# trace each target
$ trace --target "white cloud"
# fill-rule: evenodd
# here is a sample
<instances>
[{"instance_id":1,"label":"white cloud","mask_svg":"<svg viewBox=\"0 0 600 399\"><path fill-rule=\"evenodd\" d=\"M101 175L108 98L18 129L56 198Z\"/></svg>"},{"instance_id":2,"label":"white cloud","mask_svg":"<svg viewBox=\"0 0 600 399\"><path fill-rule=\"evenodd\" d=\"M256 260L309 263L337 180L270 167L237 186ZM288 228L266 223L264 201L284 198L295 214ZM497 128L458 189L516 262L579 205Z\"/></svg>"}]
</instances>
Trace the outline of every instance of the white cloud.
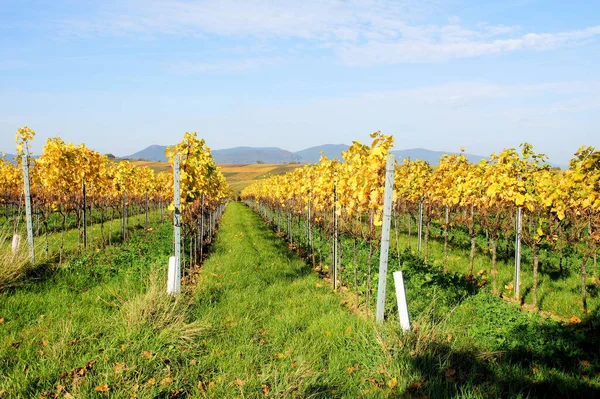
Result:
<instances>
[{"instance_id":1,"label":"white cloud","mask_svg":"<svg viewBox=\"0 0 600 399\"><path fill-rule=\"evenodd\" d=\"M83 19L62 21L63 32L88 35L154 35L158 34L196 36L214 35L240 38L251 37L265 40L287 38L304 40L320 48L329 47L342 63L353 66L412 63L428 63L519 51L544 51L572 44L584 43L600 34L600 25L577 30L550 33L528 32L522 34L523 28L519 26L493 25L483 22L471 27L462 26L459 16L449 16L447 24L438 25L422 23L433 13L440 13L441 7L436 0L423 1L411 0L394 1L388 0L306 0L302 2L250 0L241 1L231 0L210 1L206 0L129 0L117 8L102 11Z\"/></svg>"}]
</instances>

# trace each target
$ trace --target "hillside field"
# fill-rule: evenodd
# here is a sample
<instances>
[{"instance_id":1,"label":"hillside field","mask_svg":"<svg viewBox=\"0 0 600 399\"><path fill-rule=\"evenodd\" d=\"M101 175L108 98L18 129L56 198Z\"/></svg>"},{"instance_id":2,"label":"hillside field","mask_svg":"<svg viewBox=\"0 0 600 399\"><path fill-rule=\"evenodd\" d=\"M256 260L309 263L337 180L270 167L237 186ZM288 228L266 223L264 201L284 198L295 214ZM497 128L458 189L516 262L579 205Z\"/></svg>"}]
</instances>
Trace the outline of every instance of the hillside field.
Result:
<instances>
[{"instance_id":1,"label":"hillside field","mask_svg":"<svg viewBox=\"0 0 600 399\"><path fill-rule=\"evenodd\" d=\"M241 190L255 181L261 179L274 175L283 174L300 167L305 166L302 164L221 164L220 167L235 195L238 195ZM143 161L131 161L135 166L146 166L152 168L156 173L169 170L171 167L167 162Z\"/></svg>"}]
</instances>

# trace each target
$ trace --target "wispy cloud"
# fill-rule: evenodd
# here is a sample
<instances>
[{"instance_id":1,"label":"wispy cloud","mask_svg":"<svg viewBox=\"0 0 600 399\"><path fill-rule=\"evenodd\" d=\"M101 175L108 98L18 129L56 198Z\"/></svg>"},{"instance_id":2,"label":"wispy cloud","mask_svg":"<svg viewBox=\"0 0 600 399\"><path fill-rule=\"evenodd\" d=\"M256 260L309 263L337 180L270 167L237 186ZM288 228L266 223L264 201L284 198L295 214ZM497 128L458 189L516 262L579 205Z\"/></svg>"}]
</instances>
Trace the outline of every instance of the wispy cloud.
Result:
<instances>
[{"instance_id":1,"label":"wispy cloud","mask_svg":"<svg viewBox=\"0 0 600 399\"><path fill-rule=\"evenodd\" d=\"M264 67L276 65L284 61L280 58L276 57L265 57L261 58L251 58L236 60L228 60L212 62L195 62L189 61L171 62L165 64L168 70L180 74L186 75L190 74L211 73L231 73L248 71L260 69Z\"/></svg>"},{"instance_id":2,"label":"wispy cloud","mask_svg":"<svg viewBox=\"0 0 600 399\"><path fill-rule=\"evenodd\" d=\"M289 38L306 41L318 48L329 48L342 64L353 66L366 66L386 64L421 63L435 63L449 60L523 51L545 51L569 45L584 43L600 35L600 25L560 32L528 32L521 26L493 25L483 22L471 27L463 25L458 17L450 16L446 24L427 24L422 22L433 12L439 14L442 7L436 0L335 0L331 1L307 0L301 2L249 0L244 1L228 0L213 1L205 0L130 0L113 9L106 9L84 18L62 21L63 32L88 35L154 35L158 34L196 36L214 35L240 38L249 37L273 40ZM211 66L205 66L206 71L214 70Z\"/></svg>"}]
</instances>

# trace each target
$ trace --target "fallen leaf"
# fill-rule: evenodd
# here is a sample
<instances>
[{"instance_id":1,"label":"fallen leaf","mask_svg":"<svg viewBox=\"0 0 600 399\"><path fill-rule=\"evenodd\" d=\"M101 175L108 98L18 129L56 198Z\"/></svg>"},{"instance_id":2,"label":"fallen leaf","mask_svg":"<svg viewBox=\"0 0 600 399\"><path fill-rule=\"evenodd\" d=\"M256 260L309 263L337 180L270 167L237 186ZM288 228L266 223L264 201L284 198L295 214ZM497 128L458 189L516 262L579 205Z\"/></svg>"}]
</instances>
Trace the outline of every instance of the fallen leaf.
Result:
<instances>
[{"instance_id":1,"label":"fallen leaf","mask_svg":"<svg viewBox=\"0 0 600 399\"><path fill-rule=\"evenodd\" d=\"M234 380L235 384L240 387L244 386L247 383L241 379L237 377Z\"/></svg>"},{"instance_id":2,"label":"fallen leaf","mask_svg":"<svg viewBox=\"0 0 600 399\"><path fill-rule=\"evenodd\" d=\"M448 369L446 372L446 376L449 377L454 376L456 374L456 370L454 369Z\"/></svg>"},{"instance_id":3,"label":"fallen leaf","mask_svg":"<svg viewBox=\"0 0 600 399\"><path fill-rule=\"evenodd\" d=\"M589 361L585 360L583 360L579 363L584 367L590 367L590 365L591 365Z\"/></svg>"},{"instance_id":4,"label":"fallen leaf","mask_svg":"<svg viewBox=\"0 0 600 399\"><path fill-rule=\"evenodd\" d=\"M409 386L409 390L410 389L416 390L421 388L422 386L422 382L416 382L412 384Z\"/></svg>"},{"instance_id":5,"label":"fallen leaf","mask_svg":"<svg viewBox=\"0 0 600 399\"><path fill-rule=\"evenodd\" d=\"M74 399L74 396L69 393L70 392L65 392L64 397L66 399Z\"/></svg>"},{"instance_id":6,"label":"fallen leaf","mask_svg":"<svg viewBox=\"0 0 600 399\"><path fill-rule=\"evenodd\" d=\"M280 359L284 358L284 354L282 353L278 353L272 356L276 357L274 358Z\"/></svg>"},{"instance_id":7,"label":"fallen leaf","mask_svg":"<svg viewBox=\"0 0 600 399\"><path fill-rule=\"evenodd\" d=\"M355 370L356 372L356 368L352 367L349 367L347 370L348 374L353 374L354 372Z\"/></svg>"},{"instance_id":8,"label":"fallen leaf","mask_svg":"<svg viewBox=\"0 0 600 399\"><path fill-rule=\"evenodd\" d=\"M147 380L146 385L151 386L152 386L156 383L156 379L155 377L151 377L151 378Z\"/></svg>"},{"instance_id":9,"label":"fallen leaf","mask_svg":"<svg viewBox=\"0 0 600 399\"><path fill-rule=\"evenodd\" d=\"M42 346L47 346L49 342L47 340L43 340L41 343Z\"/></svg>"},{"instance_id":10,"label":"fallen leaf","mask_svg":"<svg viewBox=\"0 0 600 399\"><path fill-rule=\"evenodd\" d=\"M126 368L126 364L124 363L115 363L113 367L114 371L117 372L121 372L125 370Z\"/></svg>"},{"instance_id":11,"label":"fallen leaf","mask_svg":"<svg viewBox=\"0 0 600 399\"><path fill-rule=\"evenodd\" d=\"M387 385L390 389L394 389L397 385L398 383L396 378L392 378L392 379L388 381Z\"/></svg>"},{"instance_id":12,"label":"fallen leaf","mask_svg":"<svg viewBox=\"0 0 600 399\"><path fill-rule=\"evenodd\" d=\"M574 324L578 324L581 323L581 319L574 315L569 319L570 322Z\"/></svg>"},{"instance_id":13,"label":"fallen leaf","mask_svg":"<svg viewBox=\"0 0 600 399\"><path fill-rule=\"evenodd\" d=\"M121 346L121 351L124 352L125 352L126 348L127 347L123 344L121 344L120 348Z\"/></svg>"},{"instance_id":14,"label":"fallen leaf","mask_svg":"<svg viewBox=\"0 0 600 399\"><path fill-rule=\"evenodd\" d=\"M262 391L264 396L268 396L268 395L270 392L270 388L269 384L265 383L263 383L262 386Z\"/></svg>"},{"instance_id":15,"label":"fallen leaf","mask_svg":"<svg viewBox=\"0 0 600 399\"><path fill-rule=\"evenodd\" d=\"M169 385L173 382L173 378L169 377L166 377L160 381L160 385L163 386Z\"/></svg>"},{"instance_id":16,"label":"fallen leaf","mask_svg":"<svg viewBox=\"0 0 600 399\"><path fill-rule=\"evenodd\" d=\"M152 353L153 352L145 350L147 351L143 351L141 356L144 358L149 359L152 357Z\"/></svg>"},{"instance_id":17,"label":"fallen leaf","mask_svg":"<svg viewBox=\"0 0 600 399\"><path fill-rule=\"evenodd\" d=\"M108 392L110 390L108 385L106 384L102 384L97 386L94 388L94 391L101 392Z\"/></svg>"},{"instance_id":18,"label":"fallen leaf","mask_svg":"<svg viewBox=\"0 0 600 399\"><path fill-rule=\"evenodd\" d=\"M0 324L4 323L4 318L2 317L0 317Z\"/></svg>"}]
</instances>

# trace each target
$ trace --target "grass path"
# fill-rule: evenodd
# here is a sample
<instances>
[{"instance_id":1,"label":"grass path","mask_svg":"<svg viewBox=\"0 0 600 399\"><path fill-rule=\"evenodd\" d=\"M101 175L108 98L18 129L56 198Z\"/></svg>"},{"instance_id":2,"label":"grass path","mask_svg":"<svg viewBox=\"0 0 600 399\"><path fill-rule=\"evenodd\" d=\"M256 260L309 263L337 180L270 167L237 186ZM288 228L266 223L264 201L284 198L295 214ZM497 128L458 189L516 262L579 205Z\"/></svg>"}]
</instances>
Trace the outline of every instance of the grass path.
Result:
<instances>
[{"instance_id":1,"label":"grass path","mask_svg":"<svg viewBox=\"0 0 600 399\"><path fill-rule=\"evenodd\" d=\"M198 360L200 366L205 368L203 384L212 397L283 397L349 397L381 395L390 394L399 378L390 368L391 360L378 342L376 331L372 323L353 314L341 305L341 301L280 238L276 237L249 208L239 203L233 203L228 206L211 256L203 267L196 295L197 315L212 322L216 334L206 338L206 356Z\"/></svg>"}]
</instances>

